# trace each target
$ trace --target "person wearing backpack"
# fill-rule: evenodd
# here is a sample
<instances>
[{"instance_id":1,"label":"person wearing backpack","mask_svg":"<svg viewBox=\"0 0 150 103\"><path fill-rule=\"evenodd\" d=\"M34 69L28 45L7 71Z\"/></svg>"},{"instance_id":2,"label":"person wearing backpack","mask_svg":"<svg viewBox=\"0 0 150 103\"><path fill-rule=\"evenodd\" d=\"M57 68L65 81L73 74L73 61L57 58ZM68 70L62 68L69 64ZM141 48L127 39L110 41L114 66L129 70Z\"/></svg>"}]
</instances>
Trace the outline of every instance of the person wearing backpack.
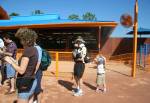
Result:
<instances>
[{"instance_id":1,"label":"person wearing backpack","mask_svg":"<svg viewBox=\"0 0 150 103\"><path fill-rule=\"evenodd\" d=\"M102 54L98 54L94 60L94 61L97 65L97 76L96 81L97 87L96 88L96 92L100 92L101 89L102 91L102 92L106 92L106 88L105 77L105 71L106 59ZM102 84L103 88L102 89L100 87Z\"/></svg>"},{"instance_id":2,"label":"person wearing backpack","mask_svg":"<svg viewBox=\"0 0 150 103\"><path fill-rule=\"evenodd\" d=\"M43 91L41 87L41 82L43 74L42 70L40 68L41 61L42 55L42 49L37 43L36 45L36 41L38 37L39 36L35 36L34 40L35 42L34 48L35 47L37 49L38 53L38 61L36 67L36 72L35 76L37 80L37 85L35 89L35 91L32 97L29 102L30 103L41 103L41 101L42 91Z\"/></svg>"},{"instance_id":3,"label":"person wearing backpack","mask_svg":"<svg viewBox=\"0 0 150 103\"><path fill-rule=\"evenodd\" d=\"M41 61L42 55L42 48L38 45L36 43L35 47L37 48L39 57L38 60L38 62L39 66L38 64L36 68L37 68L36 76L37 80L37 86L35 90L35 95L34 100L38 101L37 102L37 103L41 103L41 99L42 91L43 91L41 87L41 82L43 74L43 72L40 68Z\"/></svg>"},{"instance_id":4,"label":"person wearing backpack","mask_svg":"<svg viewBox=\"0 0 150 103\"><path fill-rule=\"evenodd\" d=\"M36 86L34 95L32 99L30 99L29 103L41 103L41 99L43 90L41 87L42 84L41 84L43 73L44 70L45 72L48 68L49 65L50 67L51 61L51 57L49 53L44 49L40 47L41 46L37 44L36 41L38 37L35 37L34 42L35 40L35 43L34 48L35 46L38 52L38 62L36 68L36 72L37 70L35 77L36 75L37 82L37 86Z\"/></svg>"},{"instance_id":5,"label":"person wearing backpack","mask_svg":"<svg viewBox=\"0 0 150 103\"><path fill-rule=\"evenodd\" d=\"M74 66L74 77L76 84L76 89L74 90L74 94L72 95L77 96L82 96L83 94L82 87L81 89L82 81L82 77L84 72L85 66L84 57L85 59L86 53L87 51L85 45L84 46L85 41L81 38L83 37L78 37L75 41L73 53L73 58L75 63Z\"/></svg>"},{"instance_id":6,"label":"person wearing backpack","mask_svg":"<svg viewBox=\"0 0 150 103\"><path fill-rule=\"evenodd\" d=\"M23 46L24 49L22 55L19 60L18 63L11 57L10 56L6 56L5 55L4 60L12 65L15 71L16 69L17 73L18 71L16 80L17 94L17 103L29 103L29 101L32 97L35 91L35 89L37 85L37 79L35 77L36 72L36 68L38 61L38 52L36 48L34 46L34 37L37 35L36 32L30 29L26 28L21 28L19 29L18 29L16 34L15 35L20 41L20 42Z\"/></svg>"}]
</instances>

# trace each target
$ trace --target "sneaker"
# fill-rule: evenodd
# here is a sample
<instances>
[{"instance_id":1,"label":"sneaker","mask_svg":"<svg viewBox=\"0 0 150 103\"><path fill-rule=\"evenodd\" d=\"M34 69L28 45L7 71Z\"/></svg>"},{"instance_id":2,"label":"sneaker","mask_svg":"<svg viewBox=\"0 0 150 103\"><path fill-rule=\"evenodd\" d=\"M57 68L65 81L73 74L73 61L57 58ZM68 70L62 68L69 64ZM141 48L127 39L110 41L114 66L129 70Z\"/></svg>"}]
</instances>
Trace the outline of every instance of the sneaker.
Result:
<instances>
[{"instance_id":1,"label":"sneaker","mask_svg":"<svg viewBox=\"0 0 150 103\"><path fill-rule=\"evenodd\" d=\"M74 96L78 97L76 96L82 96L83 94L79 92L75 92L77 93L74 93Z\"/></svg>"},{"instance_id":2,"label":"sneaker","mask_svg":"<svg viewBox=\"0 0 150 103\"><path fill-rule=\"evenodd\" d=\"M83 95L83 93L82 89L79 89L79 93Z\"/></svg>"},{"instance_id":3,"label":"sneaker","mask_svg":"<svg viewBox=\"0 0 150 103\"><path fill-rule=\"evenodd\" d=\"M33 103L38 103L36 99Z\"/></svg>"},{"instance_id":4,"label":"sneaker","mask_svg":"<svg viewBox=\"0 0 150 103\"><path fill-rule=\"evenodd\" d=\"M95 92L100 93L100 89L99 91L98 87L95 91Z\"/></svg>"},{"instance_id":5,"label":"sneaker","mask_svg":"<svg viewBox=\"0 0 150 103\"><path fill-rule=\"evenodd\" d=\"M82 96L83 94L83 93L82 89L76 89L76 93L75 91L73 95L76 96Z\"/></svg>"},{"instance_id":6,"label":"sneaker","mask_svg":"<svg viewBox=\"0 0 150 103\"><path fill-rule=\"evenodd\" d=\"M106 92L106 88L104 88L103 90L104 94Z\"/></svg>"},{"instance_id":7,"label":"sneaker","mask_svg":"<svg viewBox=\"0 0 150 103\"><path fill-rule=\"evenodd\" d=\"M71 91L74 93L78 92L78 89L76 88Z\"/></svg>"}]
</instances>

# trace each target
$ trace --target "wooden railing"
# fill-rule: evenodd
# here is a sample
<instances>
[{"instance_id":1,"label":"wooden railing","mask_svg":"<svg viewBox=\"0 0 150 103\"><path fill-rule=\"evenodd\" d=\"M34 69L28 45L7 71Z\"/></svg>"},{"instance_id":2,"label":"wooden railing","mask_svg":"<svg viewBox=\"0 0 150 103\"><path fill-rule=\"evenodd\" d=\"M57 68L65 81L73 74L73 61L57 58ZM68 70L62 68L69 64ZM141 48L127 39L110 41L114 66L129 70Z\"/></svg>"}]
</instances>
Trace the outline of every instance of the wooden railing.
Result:
<instances>
[{"instance_id":1,"label":"wooden railing","mask_svg":"<svg viewBox=\"0 0 150 103\"><path fill-rule=\"evenodd\" d=\"M111 55L110 60L123 61L127 61L132 60L132 59L133 54L131 53L127 53L125 54L118 55L112 56Z\"/></svg>"}]
</instances>

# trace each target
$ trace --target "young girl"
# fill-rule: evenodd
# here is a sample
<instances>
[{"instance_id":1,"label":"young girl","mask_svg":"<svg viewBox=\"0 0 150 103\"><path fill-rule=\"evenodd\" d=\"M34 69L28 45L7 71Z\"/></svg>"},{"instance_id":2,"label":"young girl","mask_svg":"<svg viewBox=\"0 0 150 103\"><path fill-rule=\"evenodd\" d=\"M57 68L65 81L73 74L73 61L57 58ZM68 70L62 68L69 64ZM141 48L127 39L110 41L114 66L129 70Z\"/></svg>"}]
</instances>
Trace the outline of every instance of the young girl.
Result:
<instances>
[{"instance_id":1,"label":"young girl","mask_svg":"<svg viewBox=\"0 0 150 103\"><path fill-rule=\"evenodd\" d=\"M105 69L106 59L102 54L98 54L95 59L94 59L97 65L97 74L96 83L97 85L96 92L99 92L101 90L102 92L106 92L106 88L105 77ZM100 87L102 84L103 88L102 89Z\"/></svg>"}]
</instances>

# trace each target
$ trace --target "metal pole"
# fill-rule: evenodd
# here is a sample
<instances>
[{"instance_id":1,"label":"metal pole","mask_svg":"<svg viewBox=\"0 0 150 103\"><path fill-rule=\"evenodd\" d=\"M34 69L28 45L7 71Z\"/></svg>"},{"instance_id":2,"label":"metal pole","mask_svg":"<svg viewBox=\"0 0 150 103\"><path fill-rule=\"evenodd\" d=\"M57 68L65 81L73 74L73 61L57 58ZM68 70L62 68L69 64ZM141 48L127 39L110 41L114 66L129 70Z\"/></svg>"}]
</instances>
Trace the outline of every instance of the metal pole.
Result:
<instances>
[{"instance_id":1,"label":"metal pole","mask_svg":"<svg viewBox=\"0 0 150 103\"><path fill-rule=\"evenodd\" d=\"M136 67L137 53L137 35L138 21L138 0L135 1L134 15L134 33L133 46L133 65L132 74L131 72L132 77L135 77L136 73Z\"/></svg>"}]
</instances>

